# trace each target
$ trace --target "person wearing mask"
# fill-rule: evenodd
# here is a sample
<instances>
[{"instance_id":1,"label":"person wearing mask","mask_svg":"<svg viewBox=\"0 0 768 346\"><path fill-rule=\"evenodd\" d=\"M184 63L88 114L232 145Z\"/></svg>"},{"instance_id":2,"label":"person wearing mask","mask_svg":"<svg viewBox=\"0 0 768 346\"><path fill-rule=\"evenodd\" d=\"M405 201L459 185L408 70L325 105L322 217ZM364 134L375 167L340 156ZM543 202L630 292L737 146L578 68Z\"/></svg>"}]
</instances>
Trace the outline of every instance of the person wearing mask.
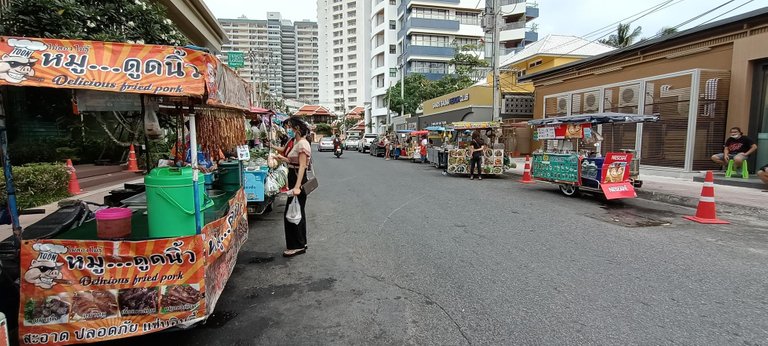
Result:
<instances>
[{"instance_id":1,"label":"person wearing mask","mask_svg":"<svg viewBox=\"0 0 768 346\"><path fill-rule=\"evenodd\" d=\"M470 148L469 148L471 156L469 173L470 175L470 180L474 180L474 172L476 166L477 170L478 179L482 181L482 162L483 154L485 150L485 145L478 132L474 132L472 135L472 139L470 143Z\"/></svg>"},{"instance_id":2,"label":"person wearing mask","mask_svg":"<svg viewBox=\"0 0 768 346\"><path fill-rule=\"evenodd\" d=\"M305 253L307 248L307 230L306 205L307 195L302 189L302 185L308 181L306 172L310 164L311 154L311 147L305 136L310 133L308 125L297 116L291 116L284 123L287 133L291 140L285 148L277 148L278 150L283 149L283 154L276 156L282 161L286 162L289 169L288 180L289 195L284 214L284 222L286 245L287 249L283 252L283 256L290 257ZM301 207L301 220L298 225L290 222L285 218L289 207L294 198L298 198L299 203Z\"/></svg>"},{"instance_id":3,"label":"person wearing mask","mask_svg":"<svg viewBox=\"0 0 768 346\"><path fill-rule=\"evenodd\" d=\"M728 165L728 163L732 158L734 161L734 169L739 169L744 161L748 159L749 156L757 150L757 145L749 138L744 135L739 127L734 127L730 129L730 137L726 140L723 153L716 154L711 157L712 161L724 167Z\"/></svg>"}]
</instances>

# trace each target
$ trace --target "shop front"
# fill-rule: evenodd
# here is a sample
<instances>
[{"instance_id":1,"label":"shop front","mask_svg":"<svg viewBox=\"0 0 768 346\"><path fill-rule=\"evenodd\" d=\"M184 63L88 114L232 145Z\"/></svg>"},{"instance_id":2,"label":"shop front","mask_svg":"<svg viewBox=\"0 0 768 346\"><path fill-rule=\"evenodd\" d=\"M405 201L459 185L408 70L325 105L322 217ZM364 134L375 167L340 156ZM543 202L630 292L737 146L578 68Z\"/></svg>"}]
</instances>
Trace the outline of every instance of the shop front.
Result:
<instances>
[{"instance_id":1,"label":"shop front","mask_svg":"<svg viewBox=\"0 0 768 346\"><path fill-rule=\"evenodd\" d=\"M424 129L431 126L442 126L456 122L476 122L491 121L493 116L492 105L492 95L493 89L489 86L473 86L468 88L435 98L423 102L424 114L418 118L418 129Z\"/></svg>"},{"instance_id":2,"label":"shop front","mask_svg":"<svg viewBox=\"0 0 768 346\"><path fill-rule=\"evenodd\" d=\"M597 128L598 134L603 137L602 151L633 150L640 159L641 164L671 171L690 172L719 168L709 159L713 154L720 152L730 127L738 126L762 148L750 160L750 171L757 164L768 161L768 124L766 120L766 74L768 63L768 46L759 43L768 41L768 9L762 9L742 15L688 30L667 38L663 37L524 77L534 82L536 89L534 118L611 112L659 116L660 121L653 123L628 124Z\"/></svg>"}]
</instances>

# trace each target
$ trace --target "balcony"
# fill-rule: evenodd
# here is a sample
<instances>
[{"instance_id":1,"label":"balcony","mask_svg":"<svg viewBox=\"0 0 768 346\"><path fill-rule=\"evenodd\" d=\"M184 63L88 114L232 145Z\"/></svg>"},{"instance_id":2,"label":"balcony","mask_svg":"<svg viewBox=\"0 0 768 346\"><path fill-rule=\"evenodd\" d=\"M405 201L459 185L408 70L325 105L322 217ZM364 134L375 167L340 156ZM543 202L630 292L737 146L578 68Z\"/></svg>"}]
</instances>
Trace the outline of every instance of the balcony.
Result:
<instances>
[{"instance_id":1,"label":"balcony","mask_svg":"<svg viewBox=\"0 0 768 346\"><path fill-rule=\"evenodd\" d=\"M537 33L526 27L502 31L500 32L499 39L500 42L509 45L516 45L523 41L528 42L534 42L538 40L538 33Z\"/></svg>"},{"instance_id":2,"label":"balcony","mask_svg":"<svg viewBox=\"0 0 768 346\"><path fill-rule=\"evenodd\" d=\"M406 45L406 55L411 56L441 57L448 58L453 58L455 53L453 47L440 47L428 46L410 45Z\"/></svg>"},{"instance_id":3,"label":"balcony","mask_svg":"<svg viewBox=\"0 0 768 346\"><path fill-rule=\"evenodd\" d=\"M442 31L458 31L460 27L460 22L454 18L444 19L418 18L420 17L409 17L404 26L405 30L414 29L441 30Z\"/></svg>"}]
</instances>

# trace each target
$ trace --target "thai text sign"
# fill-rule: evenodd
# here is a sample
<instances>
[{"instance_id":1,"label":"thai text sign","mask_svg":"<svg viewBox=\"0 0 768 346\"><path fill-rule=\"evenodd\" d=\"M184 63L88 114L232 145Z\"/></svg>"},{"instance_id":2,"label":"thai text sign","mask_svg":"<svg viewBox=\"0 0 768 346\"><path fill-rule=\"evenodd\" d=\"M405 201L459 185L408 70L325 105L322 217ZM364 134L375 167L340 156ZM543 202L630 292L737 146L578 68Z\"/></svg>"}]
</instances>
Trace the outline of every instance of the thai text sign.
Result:
<instances>
[{"instance_id":1,"label":"thai text sign","mask_svg":"<svg viewBox=\"0 0 768 346\"><path fill-rule=\"evenodd\" d=\"M132 44L92 41L27 38L19 38L0 36L0 85L34 86L43 87L82 89L119 92L181 96L194 96L201 97L205 92L205 83L207 62L216 58L202 52L180 47Z\"/></svg>"},{"instance_id":2,"label":"thai text sign","mask_svg":"<svg viewBox=\"0 0 768 346\"><path fill-rule=\"evenodd\" d=\"M578 183L579 179L579 171L580 167L578 154L551 154L545 153L543 154L534 154L532 160L531 174L535 178L549 181L566 182Z\"/></svg>"}]
</instances>

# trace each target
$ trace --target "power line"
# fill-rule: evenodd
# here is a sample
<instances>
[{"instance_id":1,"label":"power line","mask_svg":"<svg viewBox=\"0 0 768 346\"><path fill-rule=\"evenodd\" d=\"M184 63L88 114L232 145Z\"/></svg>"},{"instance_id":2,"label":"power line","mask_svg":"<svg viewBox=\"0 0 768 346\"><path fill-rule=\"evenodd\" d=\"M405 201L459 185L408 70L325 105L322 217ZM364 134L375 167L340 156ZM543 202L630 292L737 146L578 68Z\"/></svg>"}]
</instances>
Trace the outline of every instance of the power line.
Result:
<instances>
[{"instance_id":1,"label":"power line","mask_svg":"<svg viewBox=\"0 0 768 346\"><path fill-rule=\"evenodd\" d=\"M709 23L729 13L733 12L733 11L742 7L754 1L755 0L748 0L748 1L736 7L717 16L712 18L707 21L700 24L700 25L704 25Z\"/></svg>"}]
</instances>

